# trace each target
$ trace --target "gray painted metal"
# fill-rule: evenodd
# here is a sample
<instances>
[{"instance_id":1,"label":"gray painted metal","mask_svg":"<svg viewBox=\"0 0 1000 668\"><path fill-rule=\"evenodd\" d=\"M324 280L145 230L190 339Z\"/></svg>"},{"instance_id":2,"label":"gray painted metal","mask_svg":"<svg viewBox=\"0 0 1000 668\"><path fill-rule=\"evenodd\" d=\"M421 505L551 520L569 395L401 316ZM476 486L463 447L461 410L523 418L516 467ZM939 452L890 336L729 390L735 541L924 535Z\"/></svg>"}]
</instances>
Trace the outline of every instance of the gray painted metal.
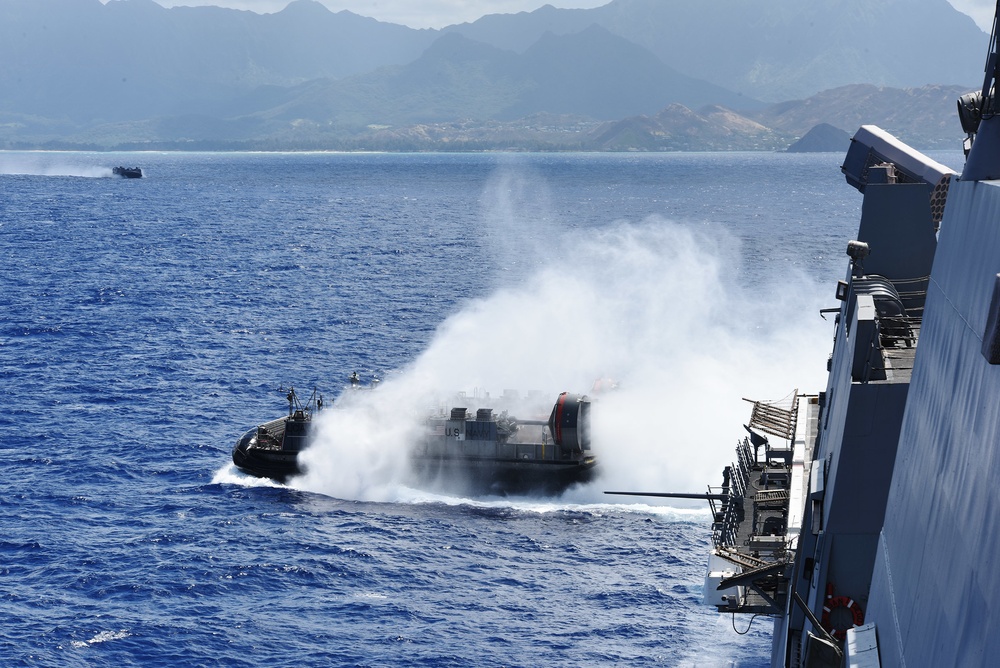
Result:
<instances>
[{"instance_id":1,"label":"gray painted metal","mask_svg":"<svg viewBox=\"0 0 1000 668\"><path fill-rule=\"evenodd\" d=\"M1000 503L996 492L1000 473L1000 369L982 357L981 348L996 274L1000 271L1000 183L960 181L952 186L928 296L921 338L900 437L901 449L897 460L875 566L867 618L877 625L882 664L917 666L988 666L1000 652L1000 641L994 631L1000 626L1000 610L992 602L1000 591L1000 571L992 566L992 556L1000 552Z\"/></svg>"},{"instance_id":2,"label":"gray painted metal","mask_svg":"<svg viewBox=\"0 0 1000 668\"><path fill-rule=\"evenodd\" d=\"M937 243L933 188L925 183L867 183L858 238L843 286L827 387L806 418L812 426L790 461L805 461L805 467L788 469L802 479L774 492L775 499L753 497L753 516L767 503L785 504L786 518L801 512L800 532L781 537L791 560L742 563L717 545L713 557L729 560L739 570L720 579L711 572L718 589L768 585L766 605L736 605L734 612L762 611L780 605L775 626L772 666L821 666L830 661L829 642L818 642L826 626L840 642L856 643L847 651L851 665L867 665L872 659L891 666L987 665L1000 649L994 630L1000 623L1000 613L987 604L1000 589L1000 571L986 567L989 557L1000 552L1000 504L994 491L1000 476L1000 368L983 354L1000 268L1000 182L959 181L951 185ZM864 613L835 619L845 609ZM739 526L728 533L741 538L745 533Z\"/></svg>"}]
</instances>

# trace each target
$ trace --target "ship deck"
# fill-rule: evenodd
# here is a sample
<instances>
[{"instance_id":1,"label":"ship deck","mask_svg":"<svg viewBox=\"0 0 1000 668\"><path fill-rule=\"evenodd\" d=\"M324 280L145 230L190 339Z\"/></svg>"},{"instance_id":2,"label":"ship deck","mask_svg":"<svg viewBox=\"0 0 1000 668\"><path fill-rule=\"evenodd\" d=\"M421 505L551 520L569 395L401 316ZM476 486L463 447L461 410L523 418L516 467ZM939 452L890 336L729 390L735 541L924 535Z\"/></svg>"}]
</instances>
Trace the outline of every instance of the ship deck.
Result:
<instances>
[{"instance_id":1,"label":"ship deck","mask_svg":"<svg viewBox=\"0 0 1000 668\"><path fill-rule=\"evenodd\" d=\"M882 337L881 353L884 364L885 379L869 381L875 383L909 383L912 372L916 350L916 343L919 337L920 327L920 319L909 319L909 326L912 333L912 338L905 341L895 341Z\"/></svg>"},{"instance_id":2,"label":"ship deck","mask_svg":"<svg viewBox=\"0 0 1000 668\"><path fill-rule=\"evenodd\" d=\"M774 615L782 614L786 607L789 580L804 514L807 476L805 464L813 459L812 451L817 437L818 401L814 398L796 394L791 402L755 402L746 437L737 443L735 461L724 471L723 486L709 489L713 515L714 554L734 566L737 573L722 580L717 587L721 591L738 587L739 596L729 596L718 606L720 611ZM912 374L925 294L921 291L906 294L911 304L906 317L887 322L877 331L877 356L870 358L871 375L864 380L875 385L909 383ZM782 445L772 446L775 435Z\"/></svg>"},{"instance_id":3,"label":"ship deck","mask_svg":"<svg viewBox=\"0 0 1000 668\"><path fill-rule=\"evenodd\" d=\"M817 425L815 402L797 395L790 409L781 409L771 406L766 409L772 421L760 420L761 405L758 401L750 425L786 439L782 447L773 447L759 434L753 433L737 443L736 460L727 470L722 487L709 490L725 497L723 501L711 501L714 516L713 539L716 555L739 567L740 572L724 580L718 589L739 587L740 597L730 597L720 611L761 614L779 614L784 611L789 573L801 523L804 491L802 487L804 461L811 456L811 447L815 440ZM799 417L800 400L805 400L806 411Z\"/></svg>"}]
</instances>

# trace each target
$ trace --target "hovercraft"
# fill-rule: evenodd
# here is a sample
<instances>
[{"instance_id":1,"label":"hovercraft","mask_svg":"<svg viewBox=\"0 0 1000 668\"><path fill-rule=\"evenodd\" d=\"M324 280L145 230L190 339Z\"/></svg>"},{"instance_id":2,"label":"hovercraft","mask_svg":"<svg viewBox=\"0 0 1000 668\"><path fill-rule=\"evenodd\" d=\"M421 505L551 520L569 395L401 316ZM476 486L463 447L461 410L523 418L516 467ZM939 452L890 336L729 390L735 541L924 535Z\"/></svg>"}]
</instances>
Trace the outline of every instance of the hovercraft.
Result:
<instances>
[{"instance_id":1,"label":"hovercraft","mask_svg":"<svg viewBox=\"0 0 1000 668\"><path fill-rule=\"evenodd\" d=\"M313 411L322 410L323 400L314 390L309 400L303 405L293 387L286 396L289 406L288 415L259 425L245 432L236 443L232 453L233 463L243 472L262 478L268 478L283 482L301 472L297 462L298 455L308 444Z\"/></svg>"},{"instance_id":2,"label":"hovercraft","mask_svg":"<svg viewBox=\"0 0 1000 668\"><path fill-rule=\"evenodd\" d=\"M465 406L441 410L427 419L425 435L409 450L408 485L461 494L557 494L574 484L587 482L595 476L596 458L591 450L589 421L590 401L587 397L563 392L558 398L547 418L519 419L504 411L496 414L493 408L481 408L472 413ZM323 399L314 391L308 402L301 403L293 389L286 396L289 406L288 415L259 425L243 434L235 445L232 455L234 464L245 473L282 482L302 473L297 456L309 445L313 413L322 409ZM361 388L355 373L351 378L352 389Z\"/></svg>"},{"instance_id":3,"label":"hovercraft","mask_svg":"<svg viewBox=\"0 0 1000 668\"><path fill-rule=\"evenodd\" d=\"M117 166L112 169L114 175L120 176L124 178L142 178L143 174L141 168L137 167L131 167Z\"/></svg>"},{"instance_id":4,"label":"hovercraft","mask_svg":"<svg viewBox=\"0 0 1000 668\"><path fill-rule=\"evenodd\" d=\"M498 415L490 408L480 408L473 414L464 407L451 408L449 412L430 417L427 437L411 451L411 469L420 484L460 494L492 493L499 494L558 494L573 484L589 482L595 474L596 458L591 450L589 418L590 399L563 391L559 396L547 419L519 419L503 411Z\"/></svg>"}]
</instances>

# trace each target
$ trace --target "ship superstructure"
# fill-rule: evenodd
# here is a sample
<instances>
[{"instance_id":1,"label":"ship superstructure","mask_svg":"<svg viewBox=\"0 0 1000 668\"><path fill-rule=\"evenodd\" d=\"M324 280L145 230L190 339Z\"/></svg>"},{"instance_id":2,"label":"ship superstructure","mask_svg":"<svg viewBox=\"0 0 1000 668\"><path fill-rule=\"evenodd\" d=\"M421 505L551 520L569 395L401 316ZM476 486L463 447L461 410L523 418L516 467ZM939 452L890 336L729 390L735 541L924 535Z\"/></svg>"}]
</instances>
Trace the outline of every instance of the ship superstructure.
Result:
<instances>
[{"instance_id":1,"label":"ship superstructure","mask_svg":"<svg viewBox=\"0 0 1000 668\"><path fill-rule=\"evenodd\" d=\"M1000 591L1000 572L991 566L991 556L1000 553L1000 504L995 493L1000 476L1000 180L1000 118L996 118L997 36L994 28L983 89L958 101L968 138L966 166L960 176L873 126L863 126L855 135L842 168L848 182L864 194L858 238L848 241L849 270L834 292L839 305L824 312L836 324L826 389L813 396L795 394L783 405L758 401L721 487L709 490L715 525L704 598L722 612L771 615L774 619L773 666L993 666L1000 648L994 632L1000 617L991 601ZM779 416L768 423L756 416Z\"/></svg>"}]
</instances>

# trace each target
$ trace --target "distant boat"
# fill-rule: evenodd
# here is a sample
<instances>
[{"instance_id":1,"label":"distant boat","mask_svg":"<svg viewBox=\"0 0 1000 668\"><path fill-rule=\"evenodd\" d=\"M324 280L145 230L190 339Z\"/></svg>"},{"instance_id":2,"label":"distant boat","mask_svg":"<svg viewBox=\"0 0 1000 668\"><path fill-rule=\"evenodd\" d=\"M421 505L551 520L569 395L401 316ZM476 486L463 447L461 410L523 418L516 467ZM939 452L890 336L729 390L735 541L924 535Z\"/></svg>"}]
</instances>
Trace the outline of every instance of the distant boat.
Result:
<instances>
[{"instance_id":1,"label":"distant boat","mask_svg":"<svg viewBox=\"0 0 1000 668\"><path fill-rule=\"evenodd\" d=\"M126 178L142 178L143 174L141 168L137 167L130 167L118 166L113 168L113 174Z\"/></svg>"}]
</instances>

